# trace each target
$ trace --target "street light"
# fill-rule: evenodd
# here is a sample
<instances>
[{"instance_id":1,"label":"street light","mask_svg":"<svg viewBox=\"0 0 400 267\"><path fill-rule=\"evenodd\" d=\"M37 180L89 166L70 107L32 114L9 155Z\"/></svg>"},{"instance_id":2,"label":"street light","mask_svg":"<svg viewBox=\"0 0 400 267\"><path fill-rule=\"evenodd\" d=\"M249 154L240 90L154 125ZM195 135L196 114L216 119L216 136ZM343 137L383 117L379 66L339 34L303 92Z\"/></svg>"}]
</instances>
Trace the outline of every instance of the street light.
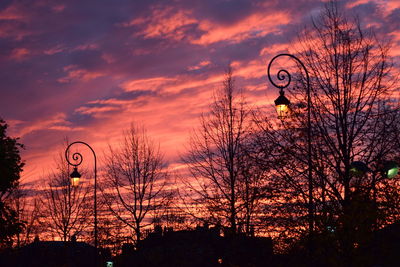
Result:
<instances>
[{"instance_id":1,"label":"street light","mask_svg":"<svg viewBox=\"0 0 400 267\"><path fill-rule=\"evenodd\" d=\"M286 118L289 114L290 108L289 109L290 103L290 101L284 96L284 92L283 88L281 88L280 92L280 96L274 101L277 111L279 120L280 119L282 119Z\"/></svg>"},{"instance_id":2,"label":"street light","mask_svg":"<svg viewBox=\"0 0 400 267\"><path fill-rule=\"evenodd\" d=\"M392 161L386 161L379 165L379 167L374 171L380 172L382 176L382 178L391 179L398 175L399 171L399 166L396 162ZM360 161L355 161L350 164L350 173L352 176L361 178L369 172L373 172L364 162ZM372 187L374 195L373 196L375 202L376 200L376 180L374 176L373 175L372 183Z\"/></svg>"},{"instance_id":3,"label":"street light","mask_svg":"<svg viewBox=\"0 0 400 267\"><path fill-rule=\"evenodd\" d=\"M301 66L304 71L306 75L307 89L307 138L308 160L308 205L308 219L309 241L310 257L313 252L313 243L314 221L313 193L312 170L312 157L311 134L311 92L309 74L307 69L301 60L295 56L287 53L282 53L284 54L279 54L272 58L268 66L268 78L272 85L280 89L280 96L275 100L275 104L277 108L278 114L278 119L284 119L288 115L290 108L289 109L290 102L284 95L284 89L290 85L291 81L291 76L289 72L285 69L280 69L277 73L277 80L285 82L283 85L279 85L274 82L271 77L270 71L272 63L278 58L283 57L288 57L296 62Z\"/></svg>"},{"instance_id":4,"label":"street light","mask_svg":"<svg viewBox=\"0 0 400 267\"><path fill-rule=\"evenodd\" d=\"M393 178L398 175L399 171L399 165L394 161L387 161L383 163L379 169L379 170L384 178L389 178L389 179ZM356 176L362 176L371 171L365 163L360 161L353 161L350 166L350 173Z\"/></svg>"},{"instance_id":5,"label":"street light","mask_svg":"<svg viewBox=\"0 0 400 267\"><path fill-rule=\"evenodd\" d=\"M350 164L350 173L354 176L358 176L358 177L362 176L367 173L367 172L371 170L368 167L364 162L359 161L355 161Z\"/></svg>"},{"instance_id":6,"label":"street light","mask_svg":"<svg viewBox=\"0 0 400 267\"><path fill-rule=\"evenodd\" d=\"M70 176L71 180L71 185L75 187L77 187L79 185L80 177L81 179L81 174L78 172L77 167L74 167L74 171L72 172Z\"/></svg>"},{"instance_id":7,"label":"street light","mask_svg":"<svg viewBox=\"0 0 400 267\"><path fill-rule=\"evenodd\" d=\"M84 142L80 141L76 141L68 145L68 146L65 151L65 157L68 164L74 167L74 169L70 176L71 180L71 185L74 186L78 186L81 175L78 171L78 166L82 163L83 159L83 155L77 152L73 153L72 158L75 162L76 163L72 163L69 158L69 151L70 147L76 144L81 144L86 146L90 149L93 154L94 160L94 228L95 250L95 266L97 266L97 248L98 244L97 233L97 161L96 154L92 148L91 146Z\"/></svg>"},{"instance_id":8,"label":"street light","mask_svg":"<svg viewBox=\"0 0 400 267\"><path fill-rule=\"evenodd\" d=\"M384 163L382 171L384 176L390 179L393 178L398 175L399 171L399 166L396 162L392 161L389 161Z\"/></svg>"}]
</instances>

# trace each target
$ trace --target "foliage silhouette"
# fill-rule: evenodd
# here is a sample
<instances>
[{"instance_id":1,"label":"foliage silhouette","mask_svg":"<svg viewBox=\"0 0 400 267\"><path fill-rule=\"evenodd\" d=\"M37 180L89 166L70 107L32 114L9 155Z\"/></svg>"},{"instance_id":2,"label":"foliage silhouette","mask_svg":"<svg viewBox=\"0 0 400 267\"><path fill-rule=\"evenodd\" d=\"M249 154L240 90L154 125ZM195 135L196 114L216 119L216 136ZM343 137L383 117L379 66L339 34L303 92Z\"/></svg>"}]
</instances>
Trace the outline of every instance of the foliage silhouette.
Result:
<instances>
[{"instance_id":1,"label":"foliage silhouette","mask_svg":"<svg viewBox=\"0 0 400 267\"><path fill-rule=\"evenodd\" d=\"M8 126L4 120L0 119L0 247L8 247L12 245L12 238L22 230L24 222L18 221L17 214L10 204L10 197L13 191L17 188L24 163L22 161L20 155L20 151L24 146L18 142L18 138L12 138L6 135Z\"/></svg>"}]
</instances>

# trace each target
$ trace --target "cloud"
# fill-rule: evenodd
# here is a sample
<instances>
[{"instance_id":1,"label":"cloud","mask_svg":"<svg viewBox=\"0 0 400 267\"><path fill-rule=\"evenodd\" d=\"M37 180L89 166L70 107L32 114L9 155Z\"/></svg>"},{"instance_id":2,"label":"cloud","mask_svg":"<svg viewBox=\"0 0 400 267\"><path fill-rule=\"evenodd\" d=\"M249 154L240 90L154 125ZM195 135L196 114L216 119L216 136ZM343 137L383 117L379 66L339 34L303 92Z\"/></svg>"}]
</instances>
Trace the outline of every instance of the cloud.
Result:
<instances>
[{"instance_id":1,"label":"cloud","mask_svg":"<svg viewBox=\"0 0 400 267\"><path fill-rule=\"evenodd\" d=\"M148 90L156 90L169 83L177 80L173 78L163 77L152 77L154 78L141 79L137 79L129 81L126 81L120 85L126 91Z\"/></svg>"},{"instance_id":2,"label":"cloud","mask_svg":"<svg viewBox=\"0 0 400 267\"><path fill-rule=\"evenodd\" d=\"M75 110L75 112L86 115L93 115L97 117L98 118L103 117L98 114L110 113L109 112L120 110L119 109L119 108L115 106L104 106L100 107L81 107Z\"/></svg>"},{"instance_id":3,"label":"cloud","mask_svg":"<svg viewBox=\"0 0 400 267\"><path fill-rule=\"evenodd\" d=\"M20 10L20 6L17 4L13 5L11 5L0 11L0 20L22 20L26 17L22 11Z\"/></svg>"},{"instance_id":4,"label":"cloud","mask_svg":"<svg viewBox=\"0 0 400 267\"><path fill-rule=\"evenodd\" d=\"M124 23L121 25L126 27L133 26L138 26L143 29L135 34L138 36L142 36L145 38L165 38L178 41L185 39L188 34L189 34L188 29L189 30L188 26L193 24L197 24L197 20L192 16L191 11L187 10L177 10L172 7L156 6L152 8L151 15L152 16L148 16L136 18L127 23Z\"/></svg>"},{"instance_id":5,"label":"cloud","mask_svg":"<svg viewBox=\"0 0 400 267\"><path fill-rule=\"evenodd\" d=\"M0 80L2 80L1 115L10 125L10 132L15 136L20 136L28 148L22 156L27 160L24 176L35 176L51 159L50 154L55 152L66 135L72 140L85 139L100 152L110 142L116 142L133 120L145 124L150 135L160 142L167 159L178 166L178 151L183 150L191 129L198 125L198 117L203 112L207 112L214 90L221 87L226 67L232 63L238 87L243 89L251 105L265 106L273 102L277 91L267 89L266 69L268 60L275 54L294 50L297 32L319 12L325 1L311 1L307 0L291 1L235 0L227 1L204 0L182 1L161 1L157 0L119 1L111 5L105 1L10 1L0 4L0 61ZM357 1L344 1L348 11L358 13L363 23L373 25L379 36L393 36L394 42L393 55L399 55L399 1Z\"/></svg>"},{"instance_id":6,"label":"cloud","mask_svg":"<svg viewBox=\"0 0 400 267\"><path fill-rule=\"evenodd\" d=\"M65 52L65 48L61 45L57 45L53 47L45 50L42 52L47 55L52 55L63 52L64 50Z\"/></svg>"},{"instance_id":7,"label":"cloud","mask_svg":"<svg viewBox=\"0 0 400 267\"><path fill-rule=\"evenodd\" d=\"M71 122L67 121L67 116L63 113L57 113L53 115L46 118L42 118L41 120L31 121L11 120L11 124L13 127L13 135L23 138L27 135L40 131L46 131L50 130L61 131L65 132L66 131L78 130L82 130L82 128L76 128L71 125Z\"/></svg>"},{"instance_id":8,"label":"cloud","mask_svg":"<svg viewBox=\"0 0 400 267\"><path fill-rule=\"evenodd\" d=\"M188 69L189 71L193 71L201 69L211 64L211 61L207 60L205 60L198 63L198 64L193 66L189 66Z\"/></svg>"},{"instance_id":9,"label":"cloud","mask_svg":"<svg viewBox=\"0 0 400 267\"><path fill-rule=\"evenodd\" d=\"M288 14L281 12L277 12L274 14L257 13L251 15L244 19L232 25L221 25L213 23L209 21L202 21L199 26L199 29L205 32L199 39L192 40L192 43L202 45L207 45L218 42L224 41L233 42L233 43L242 41L249 38L263 37L270 33L281 33L279 29L282 25L288 24L291 20Z\"/></svg>"},{"instance_id":10,"label":"cloud","mask_svg":"<svg viewBox=\"0 0 400 267\"><path fill-rule=\"evenodd\" d=\"M172 7L155 6L151 11L151 15L136 18L126 23L120 25L127 27L138 26L141 30L135 33L136 36L142 36L145 38L162 38L177 41L186 40L193 44L206 46L215 43L223 41L232 42L239 42L249 38L255 38L264 36L272 32L280 32L279 27L283 25L288 24L291 20L289 14L277 11L268 13L262 12L251 14L231 24L223 24L207 19L200 19L195 17L193 10L183 9L177 10Z\"/></svg>"},{"instance_id":11,"label":"cloud","mask_svg":"<svg viewBox=\"0 0 400 267\"><path fill-rule=\"evenodd\" d=\"M95 79L104 75L103 73L95 71L91 71L83 69L78 68L78 66L74 65L69 65L65 67L64 68L64 72L67 72L67 75L63 77L58 79L57 81L61 83L69 83L74 81L78 81L85 82Z\"/></svg>"},{"instance_id":12,"label":"cloud","mask_svg":"<svg viewBox=\"0 0 400 267\"><path fill-rule=\"evenodd\" d=\"M19 61L25 59L29 56L30 52L28 49L24 48L16 48L11 51L11 53L10 58Z\"/></svg>"}]
</instances>

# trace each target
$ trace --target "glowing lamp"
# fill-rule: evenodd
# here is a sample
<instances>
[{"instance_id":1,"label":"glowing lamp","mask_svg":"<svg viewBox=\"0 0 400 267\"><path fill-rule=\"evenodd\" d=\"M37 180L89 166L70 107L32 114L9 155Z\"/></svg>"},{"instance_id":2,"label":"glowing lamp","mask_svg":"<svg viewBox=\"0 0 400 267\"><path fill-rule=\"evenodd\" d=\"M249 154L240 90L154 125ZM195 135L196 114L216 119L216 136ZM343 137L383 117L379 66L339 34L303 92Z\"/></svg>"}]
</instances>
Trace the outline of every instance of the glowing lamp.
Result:
<instances>
[{"instance_id":1,"label":"glowing lamp","mask_svg":"<svg viewBox=\"0 0 400 267\"><path fill-rule=\"evenodd\" d=\"M290 102L284 95L284 91L282 90L280 91L280 95L275 101L274 100L278 115L278 116L279 119L283 119L288 116L290 110L289 108Z\"/></svg>"},{"instance_id":2,"label":"glowing lamp","mask_svg":"<svg viewBox=\"0 0 400 267\"><path fill-rule=\"evenodd\" d=\"M74 167L74 169L70 176L71 180L71 185L74 186L74 187L79 185L79 181L81 177L81 174L78 172L77 167Z\"/></svg>"},{"instance_id":3,"label":"glowing lamp","mask_svg":"<svg viewBox=\"0 0 400 267\"><path fill-rule=\"evenodd\" d=\"M355 161L351 163L350 168L350 173L355 176L362 176L366 174L369 170L368 166L363 162L359 161Z\"/></svg>"},{"instance_id":4,"label":"glowing lamp","mask_svg":"<svg viewBox=\"0 0 400 267\"><path fill-rule=\"evenodd\" d=\"M393 161L387 161L389 162L385 162L383 166L383 176L387 178L393 178L398 175L399 171L399 167L397 163Z\"/></svg>"}]
</instances>

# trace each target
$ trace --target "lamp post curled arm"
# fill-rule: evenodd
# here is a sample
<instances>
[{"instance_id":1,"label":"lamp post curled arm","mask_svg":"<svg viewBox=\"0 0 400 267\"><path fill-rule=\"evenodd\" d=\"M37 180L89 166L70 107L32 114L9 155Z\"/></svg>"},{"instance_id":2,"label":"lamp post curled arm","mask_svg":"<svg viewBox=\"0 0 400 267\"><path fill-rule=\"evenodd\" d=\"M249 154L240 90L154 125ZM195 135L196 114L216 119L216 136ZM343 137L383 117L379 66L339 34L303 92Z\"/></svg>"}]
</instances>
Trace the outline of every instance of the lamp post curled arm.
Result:
<instances>
[{"instance_id":1,"label":"lamp post curled arm","mask_svg":"<svg viewBox=\"0 0 400 267\"><path fill-rule=\"evenodd\" d=\"M272 58L268 65L268 78L272 85L280 90L280 96L275 100L275 104L278 110L278 118L282 119L283 115L284 107L291 103L284 95L284 89L288 87L292 81L292 77L288 70L284 69L281 69L278 71L276 76L279 81L283 81L283 84L279 84L275 83L271 76L271 66L278 58L287 57L293 60L301 66L304 71L306 76L307 110L307 124L308 166L308 195L309 199L308 208L308 218L310 241L310 248L312 251L312 241L314 229L314 217L313 194L312 167L312 155L311 132L311 95L310 80L308 71L306 67L302 61L294 55L286 53L282 53L277 55Z\"/></svg>"},{"instance_id":2,"label":"lamp post curled arm","mask_svg":"<svg viewBox=\"0 0 400 267\"><path fill-rule=\"evenodd\" d=\"M83 161L83 157L81 153L77 152L73 153L71 157L74 162L71 161L69 155L69 151L72 146L76 144L81 144L89 148L93 155L94 159L94 237L96 253L95 257L97 260L97 250L98 242L97 235L98 237L97 230L97 175L97 159L96 154L92 147L88 144L84 142L80 141L76 141L68 145L65 151L65 157L68 164L74 167L74 171L71 175L72 185L77 185L78 181L74 179L79 179L81 175L79 173L77 169L77 168Z\"/></svg>"},{"instance_id":3,"label":"lamp post curled arm","mask_svg":"<svg viewBox=\"0 0 400 267\"><path fill-rule=\"evenodd\" d=\"M294 55L286 53L282 53L277 55L273 57L269 63L268 68L268 78L271 83L272 84L276 87L282 89L286 88L290 85L291 81L292 80L291 75L288 70L284 69L280 69L277 74L277 79L280 81L284 81L287 79L286 83L282 84L284 85L279 85L274 82L271 76L271 67L275 60L282 57L288 57L292 59L302 67L305 72L306 76L307 87L307 91L310 91L310 83L309 74L307 69L302 61Z\"/></svg>"}]
</instances>

